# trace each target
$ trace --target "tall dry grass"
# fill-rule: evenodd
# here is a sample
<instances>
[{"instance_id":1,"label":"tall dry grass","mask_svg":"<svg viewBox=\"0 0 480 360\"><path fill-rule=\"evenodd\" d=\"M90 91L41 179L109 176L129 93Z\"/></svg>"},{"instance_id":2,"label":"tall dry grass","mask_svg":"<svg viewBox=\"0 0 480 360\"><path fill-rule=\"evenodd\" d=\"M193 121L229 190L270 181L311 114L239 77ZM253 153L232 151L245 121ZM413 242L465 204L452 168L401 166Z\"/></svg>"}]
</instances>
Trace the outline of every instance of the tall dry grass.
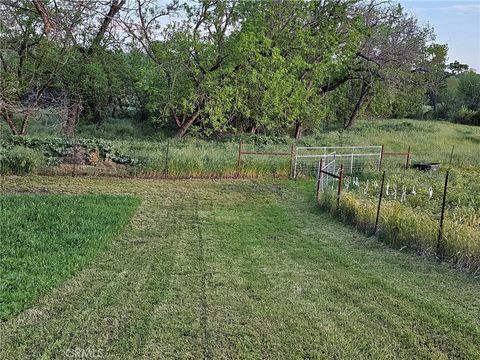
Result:
<instances>
[{"instance_id":1,"label":"tall dry grass","mask_svg":"<svg viewBox=\"0 0 480 360\"><path fill-rule=\"evenodd\" d=\"M398 248L407 247L426 257L432 258L436 256L439 223L438 219L433 218L429 213L410 208L394 201L386 200L382 202L379 222L379 226L377 234L378 238L388 244ZM476 274L480 273L480 229L471 225L457 222L449 216L448 210L444 222L443 236L441 244L443 250L444 260L451 262L462 270ZM333 191L325 191L320 197L319 205L347 223L352 224L365 233L373 235L376 217L377 203L374 199L362 197L352 192L343 192L339 206L337 206L336 195Z\"/></svg>"}]
</instances>

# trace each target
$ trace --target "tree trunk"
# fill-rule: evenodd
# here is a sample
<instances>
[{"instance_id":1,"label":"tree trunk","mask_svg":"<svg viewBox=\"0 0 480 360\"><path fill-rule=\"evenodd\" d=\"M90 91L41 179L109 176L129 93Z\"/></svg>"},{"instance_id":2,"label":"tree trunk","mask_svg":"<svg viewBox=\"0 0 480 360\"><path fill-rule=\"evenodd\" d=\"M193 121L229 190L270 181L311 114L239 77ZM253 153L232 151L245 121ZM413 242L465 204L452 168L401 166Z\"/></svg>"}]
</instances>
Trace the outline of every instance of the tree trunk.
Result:
<instances>
[{"instance_id":1,"label":"tree trunk","mask_svg":"<svg viewBox=\"0 0 480 360\"><path fill-rule=\"evenodd\" d=\"M30 116L30 109L28 109L26 113L22 122L21 130L20 131L20 135L25 135L28 124L28 123Z\"/></svg>"},{"instance_id":2,"label":"tree trunk","mask_svg":"<svg viewBox=\"0 0 480 360\"><path fill-rule=\"evenodd\" d=\"M13 135L18 135L18 131L14 122L12 116L6 108L2 108L1 110L1 114L4 119L8 125Z\"/></svg>"},{"instance_id":3,"label":"tree trunk","mask_svg":"<svg viewBox=\"0 0 480 360\"><path fill-rule=\"evenodd\" d=\"M38 102L38 97L37 95L37 100L28 108L25 114L23 119L21 128L20 133L20 135L24 135L26 134L27 126L28 126L31 115L34 110L34 106L36 106Z\"/></svg>"},{"instance_id":4,"label":"tree trunk","mask_svg":"<svg viewBox=\"0 0 480 360\"><path fill-rule=\"evenodd\" d=\"M94 120L97 127L100 127L104 122L106 118L106 114L104 110L99 107L101 106L94 106Z\"/></svg>"},{"instance_id":5,"label":"tree trunk","mask_svg":"<svg viewBox=\"0 0 480 360\"><path fill-rule=\"evenodd\" d=\"M32 0L33 3L37 11L41 17L44 24L44 34L48 34L53 28L54 30L54 26L50 18L47 10L43 1L39 0Z\"/></svg>"},{"instance_id":6,"label":"tree trunk","mask_svg":"<svg viewBox=\"0 0 480 360\"><path fill-rule=\"evenodd\" d=\"M67 117L65 125L65 134L69 136L73 136L80 114L82 108L80 99L74 99L72 98L68 107L67 113Z\"/></svg>"},{"instance_id":7,"label":"tree trunk","mask_svg":"<svg viewBox=\"0 0 480 360\"><path fill-rule=\"evenodd\" d=\"M302 133L302 126L300 122L298 121L296 121L295 124L295 140L298 141L301 139Z\"/></svg>"},{"instance_id":8,"label":"tree trunk","mask_svg":"<svg viewBox=\"0 0 480 360\"><path fill-rule=\"evenodd\" d=\"M103 20L96 35L91 44L88 50L88 54L93 54L96 47L100 45L111 23L115 17L126 3L126 0L113 0L110 5L109 12L105 15Z\"/></svg>"},{"instance_id":9,"label":"tree trunk","mask_svg":"<svg viewBox=\"0 0 480 360\"><path fill-rule=\"evenodd\" d=\"M436 113L438 108L438 96L436 92L435 91L431 93L431 100L433 108L433 112Z\"/></svg>"},{"instance_id":10,"label":"tree trunk","mask_svg":"<svg viewBox=\"0 0 480 360\"><path fill-rule=\"evenodd\" d=\"M348 120L344 125L344 128L347 129L351 127L354 123L361 108L369 92L369 86L364 82L362 82L361 90L359 99L358 99L352 112Z\"/></svg>"},{"instance_id":11,"label":"tree trunk","mask_svg":"<svg viewBox=\"0 0 480 360\"><path fill-rule=\"evenodd\" d=\"M197 109L180 127L177 132L175 136L177 138L182 138L186 133L191 125L196 121L200 114L200 109Z\"/></svg>"}]
</instances>

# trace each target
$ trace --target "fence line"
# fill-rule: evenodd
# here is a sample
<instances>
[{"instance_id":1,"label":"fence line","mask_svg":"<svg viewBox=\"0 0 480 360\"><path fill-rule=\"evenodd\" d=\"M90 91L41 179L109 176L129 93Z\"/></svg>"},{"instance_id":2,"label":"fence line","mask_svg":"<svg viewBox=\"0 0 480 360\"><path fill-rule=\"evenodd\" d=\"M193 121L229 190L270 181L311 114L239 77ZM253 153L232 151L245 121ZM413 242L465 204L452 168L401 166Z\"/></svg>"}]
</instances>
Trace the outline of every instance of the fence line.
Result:
<instances>
[{"instance_id":1,"label":"fence line","mask_svg":"<svg viewBox=\"0 0 480 360\"><path fill-rule=\"evenodd\" d=\"M323 158L320 159L318 167L316 186L316 199L318 203L319 198L319 194L325 190L326 185L328 186L329 182L329 178L332 178L338 180L337 195L337 207L339 204L342 188L343 179L344 173L344 169L343 164L341 164L337 175L335 171L336 153L334 152L328 155L333 156L333 160L325 164ZM331 169L333 165L333 172Z\"/></svg>"},{"instance_id":2,"label":"fence line","mask_svg":"<svg viewBox=\"0 0 480 360\"><path fill-rule=\"evenodd\" d=\"M320 159L324 159L324 165L328 155L335 151L336 157L343 165L347 173L352 173L363 170L365 168L378 169L381 156L381 146L316 146L314 147L297 147L295 153L293 178L300 176L315 176L318 171L318 164Z\"/></svg>"},{"instance_id":3,"label":"fence line","mask_svg":"<svg viewBox=\"0 0 480 360\"><path fill-rule=\"evenodd\" d=\"M443 244L443 225L444 221L445 205L448 185L449 171L447 170L446 172L445 179L443 195L442 201L441 214L439 226L437 244L436 253L437 259L442 260L443 260L445 250Z\"/></svg>"},{"instance_id":4,"label":"fence line","mask_svg":"<svg viewBox=\"0 0 480 360\"><path fill-rule=\"evenodd\" d=\"M237 163L236 167L237 171L237 176L240 176L241 165L242 161L242 155L246 155L267 156L289 156L291 161L290 162L290 167L292 166L293 160L294 148L296 147L292 144L289 152L267 152L247 151L243 151L243 141L240 141L238 147ZM290 174L291 172L291 167L289 172Z\"/></svg>"},{"instance_id":5,"label":"fence line","mask_svg":"<svg viewBox=\"0 0 480 360\"><path fill-rule=\"evenodd\" d=\"M389 242L403 247L407 246L438 260L452 262L462 269L475 274L480 273L480 220L475 201L478 197L475 193L465 200L465 207L459 204L457 198L463 194L452 193L452 199L447 200L450 183L450 170L445 171L444 179L425 177L426 181L433 181L433 183L424 183L412 182L408 175L399 179L398 172L393 171L390 177L384 169L380 179L373 174L374 178L364 178L360 183L357 177L353 177L352 195L339 197L344 190L348 190L350 182L344 187L325 191L317 183L315 197L318 203L348 222L353 223L369 235L373 234L385 239ZM462 186L466 180L458 178L458 186ZM388 206L383 205L385 198L389 199ZM364 194L370 201L361 200ZM321 163L320 176L325 166ZM468 175L460 173L458 176L463 178ZM394 181L392 190L391 181ZM414 198L420 196L419 200Z\"/></svg>"},{"instance_id":6,"label":"fence line","mask_svg":"<svg viewBox=\"0 0 480 360\"><path fill-rule=\"evenodd\" d=\"M405 169L409 169L408 168L410 164L411 152L411 147L409 146L407 151L405 152L385 152L384 145L382 145L381 148L381 155L379 167L379 170L381 170L384 160L385 156L396 156L405 157Z\"/></svg>"}]
</instances>

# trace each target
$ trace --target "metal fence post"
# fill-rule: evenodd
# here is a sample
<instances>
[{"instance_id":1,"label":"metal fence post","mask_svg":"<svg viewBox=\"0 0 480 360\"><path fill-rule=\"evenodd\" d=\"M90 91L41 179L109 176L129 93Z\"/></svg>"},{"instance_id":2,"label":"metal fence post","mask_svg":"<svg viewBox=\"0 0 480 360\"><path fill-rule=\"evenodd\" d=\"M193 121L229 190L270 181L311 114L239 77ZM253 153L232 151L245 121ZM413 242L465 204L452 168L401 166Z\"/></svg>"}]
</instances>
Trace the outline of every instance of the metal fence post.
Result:
<instances>
[{"instance_id":1,"label":"metal fence post","mask_svg":"<svg viewBox=\"0 0 480 360\"><path fill-rule=\"evenodd\" d=\"M378 167L378 171L380 171L382 167L383 163L384 155L384 145L382 145L381 148L380 158Z\"/></svg>"},{"instance_id":2,"label":"metal fence post","mask_svg":"<svg viewBox=\"0 0 480 360\"><path fill-rule=\"evenodd\" d=\"M336 152L335 150L333 157L333 173L335 173L336 167Z\"/></svg>"},{"instance_id":3,"label":"metal fence post","mask_svg":"<svg viewBox=\"0 0 480 360\"><path fill-rule=\"evenodd\" d=\"M169 154L170 140L168 137L167 141L167 145L165 159L164 172L164 176L167 177L168 177L168 173L169 159Z\"/></svg>"},{"instance_id":4,"label":"metal fence post","mask_svg":"<svg viewBox=\"0 0 480 360\"><path fill-rule=\"evenodd\" d=\"M382 199L383 195L384 184L385 176L385 169L383 172L381 184L380 192L377 210L376 217L375 225L374 230L374 235L377 233L378 229L379 219L381 204Z\"/></svg>"},{"instance_id":5,"label":"metal fence post","mask_svg":"<svg viewBox=\"0 0 480 360\"><path fill-rule=\"evenodd\" d=\"M454 145L452 145L452 148L449 161L449 165L451 166L452 164L454 152Z\"/></svg>"},{"instance_id":6,"label":"metal fence post","mask_svg":"<svg viewBox=\"0 0 480 360\"><path fill-rule=\"evenodd\" d=\"M323 165L323 158L320 158L320 159L317 172L316 197L317 203L319 199L320 186L320 183L323 179L323 175L322 171Z\"/></svg>"},{"instance_id":7,"label":"metal fence post","mask_svg":"<svg viewBox=\"0 0 480 360\"><path fill-rule=\"evenodd\" d=\"M444 216L446 200L447 190L448 185L449 171L446 172L444 187L442 203L441 214L440 220L439 227L437 242L436 255L437 259L442 260L443 260L445 253L444 255L443 233L443 228Z\"/></svg>"},{"instance_id":8,"label":"metal fence post","mask_svg":"<svg viewBox=\"0 0 480 360\"><path fill-rule=\"evenodd\" d=\"M337 209L339 208L341 192L342 188L343 178L343 171L344 173L343 162L340 166L339 179L338 187L337 198Z\"/></svg>"},{"instance_id":9,"label":"metal fence post","mask_svg":"<svg viewBox=\"0 0 480 360\"><path fill-rule=\"evenodd\" d=\"M406 161L405 168L408 169L410 161L410 151L411 147L409 145L406 157Z\"/></svg>"},{"instance_id":10,"label":"metal fence post","mask_svg":"<svg viewBox=\"0 0 480 360\"><path fill-rule=\"evenodd\" d=\"M352 149L351 159L350 170L350 174L354 173L353 172L353 167L354 157L354 153Z\"/></svg>"}]
</instances>

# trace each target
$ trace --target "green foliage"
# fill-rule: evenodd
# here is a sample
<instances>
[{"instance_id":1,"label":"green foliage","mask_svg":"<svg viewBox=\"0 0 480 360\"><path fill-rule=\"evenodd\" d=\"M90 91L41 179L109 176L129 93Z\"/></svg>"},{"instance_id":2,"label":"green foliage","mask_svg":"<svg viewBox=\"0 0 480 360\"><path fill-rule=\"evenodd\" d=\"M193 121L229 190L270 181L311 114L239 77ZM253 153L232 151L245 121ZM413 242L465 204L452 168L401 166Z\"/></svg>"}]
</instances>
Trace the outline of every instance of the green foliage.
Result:
<instances>
[{"instance_id":1,"label":"green foliage","mask_svg":"<svg viewBox=\"0 0 480 360\"><path fill-rule=\"evenodd\" d=\"M0 251L2 255L0 266L0 319L4 320L18 313L51 288L58 285L85 266L126 223L139 203L137 199L129 197L88 195L76 196L52 195L0 195L2 227L0 225Z\"/></svg>"},{"instance_id":2,"label":"green foliage","mask_svg":"<svg viewBox=\"0 0 480 360\"><path fill-rule=\"evenodd\" d=\"M18 149L24 149L19 151L32 152L31 148L42 153L48 160L48 164L56 164L64 157L72 154L74 146L80 146L84 148L86 152L99 151L100 158L103 160L109 159L119 164L126 164L133 165L138 161L134 158L116 151L111 142L101 139L54 138L43 138L20 136L11 136L1 141L3 147L7 149L11 148Z\"/></svg>"},{"instance_id":3,"label":"green foliage","mask_svg":"<svg viewBox=\"0 0 480 360\"><path fill-rule=\"evenodd\" d=\"M459 61L455 60L454 62L449 64L448 67L449 71L454 75L459 75L469 70L469 66L466 64L461 64Z\"/></svg>"},{"instance_id":4,"label":"green foliage","mask_svg":"<svg viewBox=\"0 0 480 360\"><path fill-rule=\"evenodd\" d=\"M459 78L458 90L461 98L462 103L472 110L480 110L480 75L472 71L468 71L461 76Z\"/></svg>"},{"instance_id":5,"label":"green foliage","mask_svg":"<svg viewBox=\"0 0 480 360\"><path fill-rule=\"evenodd\" d=\"M45 158L41 152L28 148L16 145L9 148L2 148L0 152L0 174L7 174L22 175L31 174L37 171L41 166L45 164Z\"/></svg>"},{"instance_id":6,"label":"green foliage","mask_svg":"<svg viewBox=\"0 0 480 360\"><path fill-rule=\"evenodd\" d=\"M409 79L402 83L401 88L389 87L381 83L377 83L375 89L375 94L373 95L366 111L366 115L370 115L375 117L392 118L415 118L417 115L423 108L426 99L425 92L425 88L421 86L420 80L413 75L408 75Z\"/></svg>"},{"instance_id":7,"label":"green foliage","mask_svg":"<svg viewBox=\"0 0 480 360\"><path fill-rule=\"evenodd\" d=\"M319 129L323 123L349 118L358 95L356 80L373 76L379 83L394 71L383 64L373 70L371 63L358 55L362 48L373 36L364 37L365 32L374 32L379 47L385 40L386 35L374 28L367 29L357 11L366 11L361 4L351 3L269 2L243 3L235 8L228 2L221 1L216 3L188 4L186 13L187 19L178 27L169 27L164 31L165 40L153 42L154 60L144 64L138 84L147 97L146 107L153 122L164 125L176 121L177 127L190 126L190 131L203 134L250 131L272 134L291 133L293 128L300 125L309 130ZM383 27L395 31L418 26L397 7L384 6L376 10ZM428 29L418 28L410 40L417 48L410 46L408 54L403 54L402 64L410 72L422 43L429 35ZM411 93L392 113L405 116L407 105L413 106ZM397 85L398 92L409 92L399 87L406 81L399 76L389 76ZM223 27L218 26L218 18L226 19ZM185 64L185 69L179 70L178 63ZM337 84L346 84L336 92ZM388 13L395 13L395 17L387 17ZM338 31L339 23L345 31ZM385 56L396 56L393 51ZM206 33L202 38L200 28ZM345 89L350 93L345 98Z\"/></svg>"},{"instance_id":8,"label":"green foliage","mask_svg":"<svg viewBox=\"0 0 480 360\"><path fill-rule=\"evenodd\" d=\"M440 103L437 111L437 115L442 117L451 119L456 122L469 125L479 125L480 109L480 75L472 71L464 71L456 75L452 76L446 80L446 86L440 94Z\"/></svg>"},{"instance_id":9,"label":"green foliage","mask_svg":"<svg viewBox=\"0 0 480 360\"><path fill-rule=\"evenodd\" d=\"M107 3L94 2L88 10L73 3L46 5L53 20L58 17L56 36L41 36L43 21L30 2L22 1L23 6L15 7L0 4L5 13L4 27L9 29L0 36L7 48L0 69L0 74L5 80L0 86L8 105L1 114L7 120L8 111L15 114L27 113L24 107L35 106L35 100L27 105L21 100L26 97L43 96L36 90L57 91L56 105L63 110L62 128L72 135L79 115L88 122L100 125L110 116L116 117L137 112L156 127L177 131L177 136L182 137L188 132L206 136L253 132L270 135L299 134L299 129L309 132L319 129L326 123L340 122L350 126L356 117L369 115L395 117L413 116L423 104L426 83L430 84L429 90L436 93L439 78L443 75L446 45L426 45L432 37L431 29L423 26L394 3L380 3L371 7L360 1L333 2L281 1L234 2L222 1L183 1L167 6L167 10L176 9L179 15L171 18L167 25L161 22L162 5L152 2L138 3L144 16L133 16L130 10L122 8L129 29L97 29L94 20L89 27L81 27L75 19L96 17L108 8ZM426 75L411 70L428 67ZM100 30L107 30L100 40ZM376 20L364 22L365 17ZM83 109L80 113L71 109Z\"/></svg>"},{"instance_id":10,"label":"green foliage","mask_svg":"<svg viewBox=\"0 0 480 360\"><path fill-rule=\"evenodd\" d=\"M462 105L455 113L453 117L453 121L463 124L476 125L480 125L480 110L477 111L469 109L466 105Z\"/></svg>"}]
</instances>

